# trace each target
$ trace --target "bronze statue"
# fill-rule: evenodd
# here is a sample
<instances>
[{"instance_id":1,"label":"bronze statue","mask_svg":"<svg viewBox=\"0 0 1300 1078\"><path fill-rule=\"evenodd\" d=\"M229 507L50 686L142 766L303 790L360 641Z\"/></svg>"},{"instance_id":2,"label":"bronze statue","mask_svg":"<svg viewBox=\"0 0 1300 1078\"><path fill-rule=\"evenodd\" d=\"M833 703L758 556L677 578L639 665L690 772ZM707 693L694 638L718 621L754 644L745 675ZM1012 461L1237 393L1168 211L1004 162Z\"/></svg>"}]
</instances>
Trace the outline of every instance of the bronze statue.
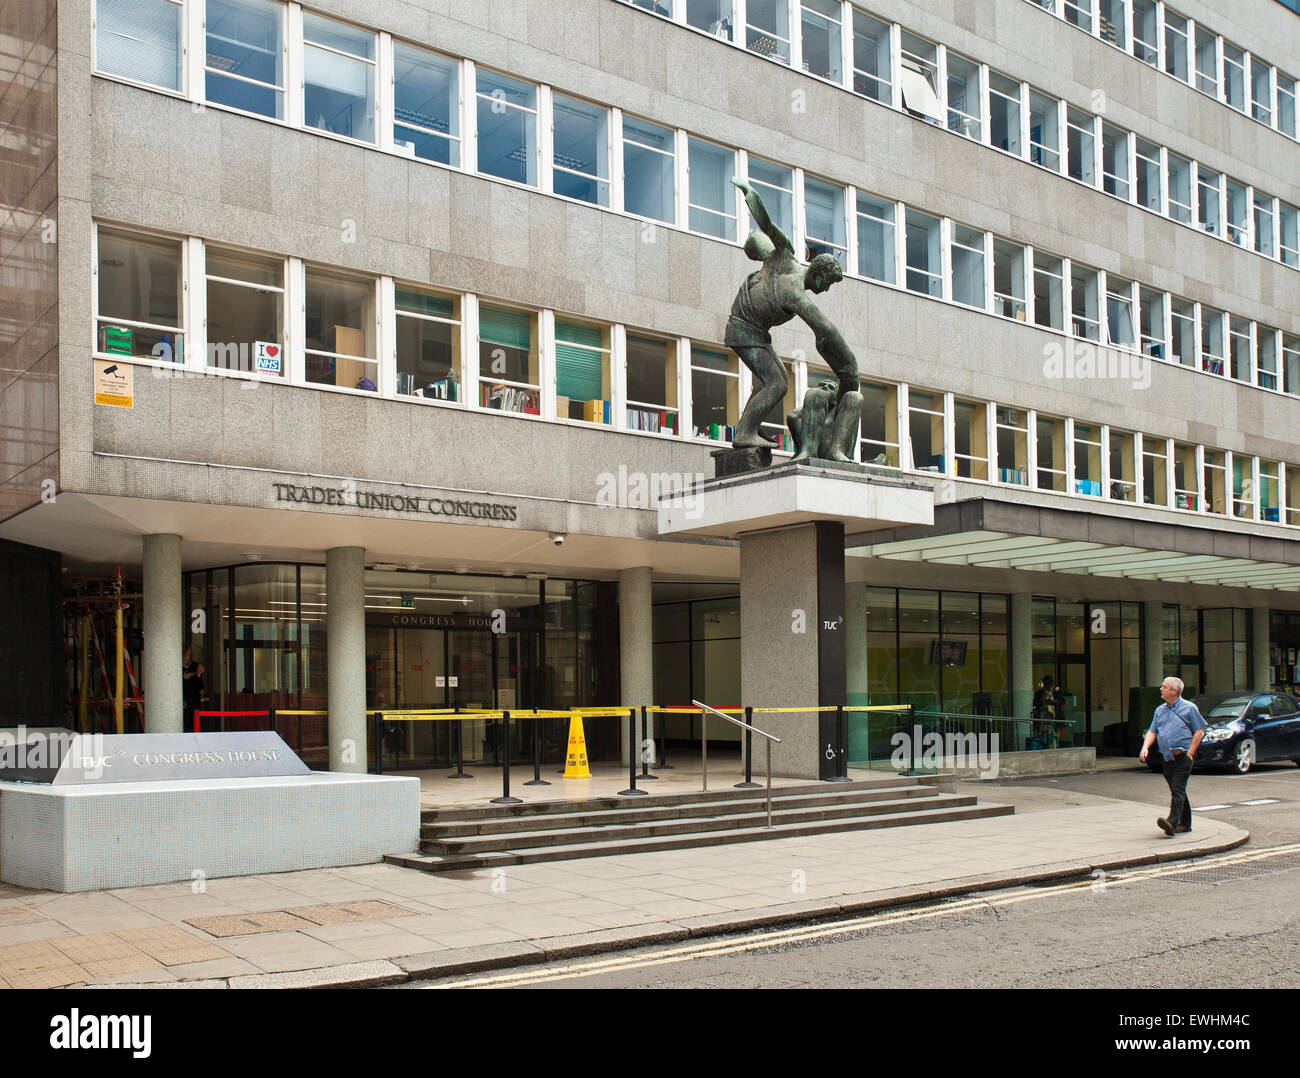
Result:
<instances>
[{"instance_id":1,"label":"bronze statue","mask_svg":"<svg viewBox=\"0 0 1300 1078\"><path fill-rule=\"evenodd\" d=\"M803 408L792 412L787 421L795 442L797 462L817 457L839 461L852 461L862 404L856 360L841 334L814 303L808 293L821 294L844 275L834 256L820 253L806 267L796 258L791 241L771 219L758 193L747 183L733 177L732 182L742 191L756 226L743 244L746 255L763 266L746 277L737 294L726 329L725 342L753 374L757 384L740 416L733 445L738 448L769 447L772 443L757 429L764 418L784 397L789 385L785 370L771 345L770 329L798 316L814 331L817 350L834 372L838 381L807 392Z\"/></svg>"}]
</instances>

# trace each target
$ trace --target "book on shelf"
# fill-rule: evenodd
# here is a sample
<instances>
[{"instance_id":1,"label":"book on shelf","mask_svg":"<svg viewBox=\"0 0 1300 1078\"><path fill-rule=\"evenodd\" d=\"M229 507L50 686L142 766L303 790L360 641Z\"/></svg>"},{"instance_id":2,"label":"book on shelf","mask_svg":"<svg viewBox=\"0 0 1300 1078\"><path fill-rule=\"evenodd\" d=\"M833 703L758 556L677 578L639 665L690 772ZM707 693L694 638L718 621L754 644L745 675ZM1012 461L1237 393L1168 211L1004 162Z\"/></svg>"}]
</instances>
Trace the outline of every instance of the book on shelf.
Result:
<instances>
[{"instance_id":1,"label":"book on shelf","mask_svg":"<svg viewBox=\"0 0 1300 1078\"><path fill-rule=\"evenodd\" d=\"M583 418L585 422L607 424L610 420L610 407L608 401L596 399L583 402Z\"/></svg>"},{"instance_id":2,"label":"book on shelf","mask_svg":"<svg viewBox=\"0 0 1300 1078\"><path fill-rule=\"evenodd\" d=\"M485 408L524 414L540 414L538 391L497 384L483 384L480 388L480 405Z\"/></svg>"},{"instance_id":3,"label":"book on shelf","mask_svg":"<svg viewBox=\"0 0 1300 1078\"><path fill-rule=\"evenodd\" d=\"M677 429L677 418L676 413L633 406L628 408L628 428L634 430L657 432L670 432L675 433Z\"/></svg>"}]
</instances>

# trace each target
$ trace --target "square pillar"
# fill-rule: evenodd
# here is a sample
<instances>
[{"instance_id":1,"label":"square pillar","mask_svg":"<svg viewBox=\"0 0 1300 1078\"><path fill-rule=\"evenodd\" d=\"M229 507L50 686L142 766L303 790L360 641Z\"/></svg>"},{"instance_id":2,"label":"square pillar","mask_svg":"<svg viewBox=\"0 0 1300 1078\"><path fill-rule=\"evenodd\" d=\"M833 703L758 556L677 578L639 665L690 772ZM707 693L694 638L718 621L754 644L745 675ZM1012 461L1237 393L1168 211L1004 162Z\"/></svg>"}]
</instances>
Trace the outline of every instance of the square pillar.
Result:
<instances>
[{"instance_id":1,"label":"square pillar","mask_svg":"<svg viewBox=\"0 0 1300 1078\"><path fill-rule=\"evenodd\" d=\"M145 730L149 733L179 733L183 727L182 657L184 648L185 619L181 570L181 536L173 534L155 534L143 536L143 620L144 652L142 665L145 720Z\"/></svg>"},{"instance_id":2,"label":"square pillar","mask_svg":"<svg viewBox=\"0 0 1300 1078\"><path fill-rule=\"evenodd\" d=\"M620 672L621 691L619 702L633 708L654 704L653 645L652 568L637 567L621 571L618 583ZM646 738L653 738L654 716L648 714ZM620 740L626 741L626 723L621 723ZM627 747L624 743L622 750L622 763L627 764Z\"/></svg>"},{"instance_id":3,"label":"square pillar","mask_svg":"<svg viewBox=\"0 0 1300 1078\"><path fill-rule=\"evenodd\" d=\"M367 731L366 706L364 549L360 547L337 547L326 552L326 593L328 726L330 771L365 773L367 769Z\"/></svg>"}]
</instances>

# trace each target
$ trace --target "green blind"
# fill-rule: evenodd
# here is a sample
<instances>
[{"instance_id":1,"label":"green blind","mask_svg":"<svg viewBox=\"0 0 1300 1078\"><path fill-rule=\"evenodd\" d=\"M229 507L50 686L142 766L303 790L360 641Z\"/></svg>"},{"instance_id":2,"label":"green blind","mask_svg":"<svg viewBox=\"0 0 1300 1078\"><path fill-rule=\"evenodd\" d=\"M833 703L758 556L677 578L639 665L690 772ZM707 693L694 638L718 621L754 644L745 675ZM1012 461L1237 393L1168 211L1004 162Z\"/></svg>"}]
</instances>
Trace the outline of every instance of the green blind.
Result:
<instances>
[{"instance_id":1,"label":"green blind","mask_svg":"<svg viewBox=\"0 0 1300 1078\"><path fill-rule=\"evenodd\" d=\"M428 295L428 294L397 289L395 296L396 307L400 310L454 319L454 310L453 301L449 298Z\"/></svg>"},{"instance_id":2,"label":"green blind","mask_svg":"<svg viewBox=\"0 0 1300 1078\"><path fill-rule=\"evenodd\" d=\"M482 343L526 351L530 350L531 336L531 316L526 312L484 307L480 309L479 324L479 338Z\"/></svg>"},{"instance_id":3,"label":"green blind","mask_svg":"<svg viewBox=\"0 0 1300 1078\"><path fill-rule=\"evenodd\" d=\"M557 395L580 401L603 399L603 367L604 353L598 350L603 346L602 333L599 327L556 321Z\"/></svg>"}]
</instances>

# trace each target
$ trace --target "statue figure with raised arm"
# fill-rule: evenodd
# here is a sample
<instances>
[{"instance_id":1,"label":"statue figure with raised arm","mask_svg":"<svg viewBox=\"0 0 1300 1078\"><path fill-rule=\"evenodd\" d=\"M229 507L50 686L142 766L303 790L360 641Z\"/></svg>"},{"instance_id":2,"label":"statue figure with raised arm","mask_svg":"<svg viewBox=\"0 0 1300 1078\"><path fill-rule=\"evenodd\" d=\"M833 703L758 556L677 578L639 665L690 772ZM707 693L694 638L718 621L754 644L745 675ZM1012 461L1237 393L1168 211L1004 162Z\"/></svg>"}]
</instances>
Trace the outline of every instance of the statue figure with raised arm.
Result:
<instances>
[{"instance_id":1,"label":"statue figure with raised arm","mask_svg":"<svg viewBox=\"0 0 1300 1078\"><path fill-rule=\"evenodd\" d=\"M796 462L816 457L851 462L862 408L857 362L842 335L811 299L844 277L839 262L830 254L817 254L806 267L796 258L792 243L770 217L758 193L749 184L733 177L732 182L742 191L756 227L747 238L743 249L750 259L763 264L740 284L727 325L725 342L753 374L756 385L739 419L733 444L737 448L768 447L772 444L757 428L771 410L783 400L789 386L786 371L772 347L770 329L799 317L814 331L817 350L837 377L837 385L809 391L804 408L791 413L787 420L795 440Z\"/></svg>"}]
</instances>

